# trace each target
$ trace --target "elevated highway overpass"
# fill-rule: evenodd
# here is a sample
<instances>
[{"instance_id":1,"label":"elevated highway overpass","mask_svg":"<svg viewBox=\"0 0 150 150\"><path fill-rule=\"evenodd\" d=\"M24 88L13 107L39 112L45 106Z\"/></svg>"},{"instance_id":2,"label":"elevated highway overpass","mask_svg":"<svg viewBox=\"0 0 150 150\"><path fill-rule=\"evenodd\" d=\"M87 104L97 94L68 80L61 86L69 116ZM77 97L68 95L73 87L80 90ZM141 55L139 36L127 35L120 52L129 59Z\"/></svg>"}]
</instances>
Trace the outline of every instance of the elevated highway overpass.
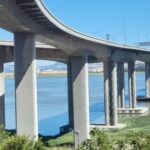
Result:
<instances>
[{"instance_id":1,"label":"elevated highway overpass","mask_svg":"<svg viewBox=\"0 0 150 150\"><path fill-rule=\"evenodd\" d=\"M146 80L147 96L150 96L150 51L146 49L113 43L88 36L73 30L64 25L51 14L44 5L41 0L0 0L0 27L13 33L14 33L14 49L12 43L0 43L0 60L1 64L14 60L15 64L15 78L16 100L16 113L17 135L26 135L38 138L37 117L37 101L36 84L35 63L35 59L40 59L60 61L66 63L68 66L68 87L69 101L68 99L69 107L69 123L75 132L75 144L76 146L89 137L89 111L88 78L87 63L90 62L103 62L104 64L105 110L105 118L106 126L118 126L118 117L117 106L122 109L125 109L124 86L124 62L128 62L129 84L129 109L136 109L136 95L135 72L134 66L136 60L140 60L146 62ZM39 45L35 46L35 40L46 44L45 47ZM1 66L1 72L3 70Z\"/></svg>"},{"instance_id":2,"label":"elevated highway overpass","mask_svg":"<svg viewBox=\"0 0 150 150\"><path fill-rule=\"evenodd\" d=\"M87 55L88 56L92 56L98 59L105 60L110 58L118 54L114 54L119 52L120 58L121 60L124 55L124 52L130 52L130 55L134 55L134 53L138 54L142 51L143 52L149 52L149 50L137 47L127 46L98 39L93 37L88 36L73 30L64 25L60 22L48 11L44 5L41 0L0 0L0 11L1 15L0 17L1 21L0 23L0 27L14 33L20 32L31 33L35 34L35 37L37 41L53 46L61 50L70 56L83 56Z\"/></svg>"},{"instance_id":3,"label":"elevated highway overpass","mask_svg":"<svg viewBox=\"0 0 150 150\"><path fill-rule=\"evenodd\" d=\"M36 59L39 60L45 60L56 61L64 63L67 63L68 57L69 56L65 54L65 53L58 49L52 46L37 42L35 46L36 50ZM11 62L15 61L14 60L14 42L10 41L0 41L0 62L1 64Z\"/></svg>"}]
</instances>

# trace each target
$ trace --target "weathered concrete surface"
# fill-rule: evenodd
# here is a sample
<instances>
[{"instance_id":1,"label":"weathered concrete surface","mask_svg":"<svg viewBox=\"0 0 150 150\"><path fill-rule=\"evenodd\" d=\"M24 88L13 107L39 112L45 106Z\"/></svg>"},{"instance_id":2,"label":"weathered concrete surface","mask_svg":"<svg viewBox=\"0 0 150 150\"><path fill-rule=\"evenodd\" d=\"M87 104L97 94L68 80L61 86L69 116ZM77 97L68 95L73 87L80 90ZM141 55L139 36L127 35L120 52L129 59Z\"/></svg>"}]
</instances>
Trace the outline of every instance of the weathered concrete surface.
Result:
<instances>
[{"instance_id":1,"label":"weathered concrete surface","mask_svg":"<svg viewBox=\"0 0 150 150\"><path fill-rule=\"evenodd\" d=\"M90 130L89 123L90 125L89 118L89 100L88 81L88 72L87 57L71 57L70 60L71 66L71 70L73 95L73 114L74 122L73 120L74 125L75 139L75 147L77 147L80 143L86 139L90 138L89 131Z\"/></svg>"},{"instance_id":2,"label":"weathered concrete surface","mask_svg":"<svg viewBox=\"0 0 150 150\"><path fill-rule=\"evenodd\" d=\"M117 65L117 80L118 94L118 108L125 108L125 90L124 75L124 63L122 62L118 62Z\"/></svg>"},{"instance_id":3,"label":"weathered concrete surface","mask_svg":"<svg viewBox=\"0 0 150 150\"><path fill-rule=\"evenodd\" d=\"M146 88L146 97L149 98L150 98L150 62L146 62L145 65L145 78L146 84L145 82Z\"/></svg>"},{"instance_id":4,"label":"weathered concrete surface","mask_svg":"<svg viewBox=\"0 0 150 150\"><path fill-rule=\"evenodd\" d=\"M5 128L5 97L4 82L3 68L3 64L1 62L0 67L0 124L4 126Z\"/></svg>"},{"instance_id":5,"label":"weathered concrete surface","mask_svg":"<svg viewBox=\"0 0 150 150\"><path fill-rule=\"evenodd\" d=\"M115 125L117 124L118 120L117 103L117 82L116 77L117 79L116 67L116 63L114 61L110 61L108 62L104 62L104 89L105 93L104 91L105 107L105 122L107 126L110 125L116 126Z\"/></svg>"},{"instance_id":6,"label":"weathered concrete surface","mask_svg":"<svg viewBox=\"0 0 150 150\"><path fill-rule=\"evenodd\" d=\"M25 135L30 137L31 138L37 139L38 137L38 130L37 109L37 91L36 78L36 74L35 57L36 59L35 46L34 35L30 33L15 33L15 82L16 102L16 124L17 134L20 135Z\"/></svg>"},{"instance_id":7,"label":"weathered concrete surface","mask_svg":"<svg viewBox=\"0 0 150 150\"><path fill-rule=\"evenodd\" d=\"M74 120L73 115L74 117L74 113L73 108L74 110L73 105L73 94L72 79L72 66L70 60L67 65L67 72L68 86L68 107L69 121L69 128L73 128Z\"/></svg>"},{"instance_id":8,"label":"weathered concrete surface","mask_svg":"<svg viewBox=\"0 0 150 150\"><path fill-rule=\"evenodd\" d=\"M134 61L130 61L129 63L128 61L128 83L129 89L128 87L129 93L129 107L132 108L136 108L136 102L137 104L136 99L136 75L135 66L135 62Z\"/></svg>"}]
</instances>

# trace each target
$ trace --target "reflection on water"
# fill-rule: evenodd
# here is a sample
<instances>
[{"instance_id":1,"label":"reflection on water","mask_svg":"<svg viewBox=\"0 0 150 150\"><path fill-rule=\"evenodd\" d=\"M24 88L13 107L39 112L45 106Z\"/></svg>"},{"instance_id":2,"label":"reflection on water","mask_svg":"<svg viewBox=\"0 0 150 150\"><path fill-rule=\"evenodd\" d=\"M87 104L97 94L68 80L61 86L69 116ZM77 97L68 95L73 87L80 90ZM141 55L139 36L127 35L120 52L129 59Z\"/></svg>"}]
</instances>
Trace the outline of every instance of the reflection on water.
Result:
<instances>
[{"instance_id":1,"label":"reflection on water","mask_svg":"<svg viewBox=\"0 0 150 150\"><path fill-rule=\"evenodd\" d=\"M60 127L67 124L68 122L68 114L67 109L68 111L67 100L67 78L62 76L60 77L38 77L37 83L38 89L38 109L39 129L39 133L45 135L54 135L58 133L59 131L59 127ZM103 76L101 75L95 75L89 77L89 82L90 110L90 122L96 124L103 124L104 122L104 97ZM6 78L5 82L6 88L6 128L9 129L15 129L15 112L14 91L14 80L11 78ZM145 95L145 84L144 73L138 73L137 76L137 96L141 96ZM128 78L126 73L125 77L125 81L126 85L125 90L126 105L128 105ZM142 103L138 103L138 106L144 106L146 105ZM150 108L150 103L149 106Z\"/></svg>"}]
</instances>

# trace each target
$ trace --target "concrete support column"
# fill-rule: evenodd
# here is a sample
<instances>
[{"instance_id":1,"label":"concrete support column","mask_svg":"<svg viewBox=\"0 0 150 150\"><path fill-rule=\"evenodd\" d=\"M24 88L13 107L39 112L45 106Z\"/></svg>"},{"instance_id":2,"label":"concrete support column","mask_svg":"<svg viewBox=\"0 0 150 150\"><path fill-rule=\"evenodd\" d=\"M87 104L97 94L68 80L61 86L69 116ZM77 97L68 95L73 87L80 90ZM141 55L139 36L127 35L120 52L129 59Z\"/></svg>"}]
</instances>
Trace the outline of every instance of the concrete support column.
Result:
<instances>
[{"instance_id":1,"label":"concrete support column","mask_svg":"<svg viewBox=\"0 0 150 150\"><path fill-rule=\"evenodd\" d=\"M125 90L124 75L124 63L122 62L118 62L117 67L117 78L118 92L118 108L125 108Z\"/></svg>"},{"instance_id":2,"label":"concrete support column","mask_svg":"<svg viewBox=\"0 0 150 150\"><path fill-rule=\"evenodd\" d=\"M129 91L129 107L132 108L136 108L136 82L135 67L135 62L134 61L130 61L129 63L128 61L128 81L129 89L128 87Z\"/></svg>"},{"instance_id":3,"label":"concrete support column","mask_svg":"<svg viewBox=\"0 0 150 150\"><path fill-rule=\"evenodd\" d=\"M5 96L4 83L4 79L3 68L3 64L0 64L0 125L3 125L5 128Z\"/></svg>"},{"instance_id":4,"label":"concrete support column","mask_svg":"<svg viewBox=\"0 0 150 150\"><path fill-rule=\"evenodd\" d=\"M116 75L117 77L116 68L116 63L114 61L110 61L108 62L104 62L104 90L105 94L104 92L105 104L105 119L106 125L116 125L118 121L118 117L117 104L117 84Z\"/></svg>"},{"instance_id":5,"label":"concrete support column","mask_svg":"<svg viewBox=\"0 0 150 150\"><path fill-rule=\"evenodd\" d=\"M36 66L35 61L36 57L35 50L35 44L34 35L30 33L15 33L15 78L16 106L16 124L17 134L20 135L25 135L36 140L38 137L38 128L37 109L37 95L36 74Z\"/></svg>"},{"instance_id":6,"label":"concrete support column","mask_svg":"<svg viewBox=\"0 0 150 150\"><path fill-rule=\"evenodd\" d=\"M146 62L145 65L145 73L146 87L146 97L149 98L150 98L150 62Z\"/></svg>"},{"instance_id":7,"label":"concrete support column","mask_svg":"<svg viewBox=\"0 0 150 150\"><path fill-rule=\"evenodd\" d=\"M73 118L74 114L73 116L73 96L72 81L71 66L70 60L67 65L67 71L68 85L68 109L69 121L69 125L72 129L73 127L73 123L74 125L73 120L74 122Z\"/></svg>"},{"instance_id":8,"label":"concrete support column","mask_svg":"<svg viewBox=\"0 0 150 150\"><path fill-rule=\"evenodd\" d=\"M87 57L80 57L76 56L78 57L72 57L70 58L71 68L72 81L73 97L73 112L74 118L73 116L74 122L75 142L75 147L77 147L81 142L90 137L89 135L90 129L89 124L90 126L89 119L89 100L88 81L88 70Z\"/></svg>"}]
</instances>

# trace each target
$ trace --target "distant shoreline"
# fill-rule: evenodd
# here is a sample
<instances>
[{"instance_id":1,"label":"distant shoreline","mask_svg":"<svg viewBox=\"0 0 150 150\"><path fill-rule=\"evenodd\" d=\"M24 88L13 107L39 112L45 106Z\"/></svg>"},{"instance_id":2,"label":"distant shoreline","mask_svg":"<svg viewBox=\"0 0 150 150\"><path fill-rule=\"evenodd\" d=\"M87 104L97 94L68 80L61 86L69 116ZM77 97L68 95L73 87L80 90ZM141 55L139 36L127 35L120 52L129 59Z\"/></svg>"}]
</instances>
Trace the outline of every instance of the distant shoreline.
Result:
<instances>
[{"instance_id":1,"label":"distant shoreline","mask_svg":"<svg viewBox=\"0 0 150 150\"><path fill-rule=\"evenodd\" d=\"M37 76L40 77L45 77L43 76L48 77L54 77L57 76L55 77L60 76L67 76L67 73L37 73ZM14 73L2 73L5 75L3 76L7 78L12 77L10 78L14 77ZM103 72L89 72L90 75L94 75L103 74ZM137 71L137 73L142 73L145 71ZM125 70L125 72L126 72L126 71Z\"/></svg>"},{"instance_id":2,"label":"distant shoreline","mask_svg":"<svg viewBox=\"0 0 150 150\"><path fill-rule=\"evenodd\" d=\"M37 76L40 77L45 77L43 76L48 77L62 76L67 76L67 73L59 73L51 74L37 73ZM4 77L9 78L10 77L14 77L14 73L4 73ZM94 73L89 72L90 75L93 75L102 74L102 72L98 72Z\"/></svg>"}]
</instances>

